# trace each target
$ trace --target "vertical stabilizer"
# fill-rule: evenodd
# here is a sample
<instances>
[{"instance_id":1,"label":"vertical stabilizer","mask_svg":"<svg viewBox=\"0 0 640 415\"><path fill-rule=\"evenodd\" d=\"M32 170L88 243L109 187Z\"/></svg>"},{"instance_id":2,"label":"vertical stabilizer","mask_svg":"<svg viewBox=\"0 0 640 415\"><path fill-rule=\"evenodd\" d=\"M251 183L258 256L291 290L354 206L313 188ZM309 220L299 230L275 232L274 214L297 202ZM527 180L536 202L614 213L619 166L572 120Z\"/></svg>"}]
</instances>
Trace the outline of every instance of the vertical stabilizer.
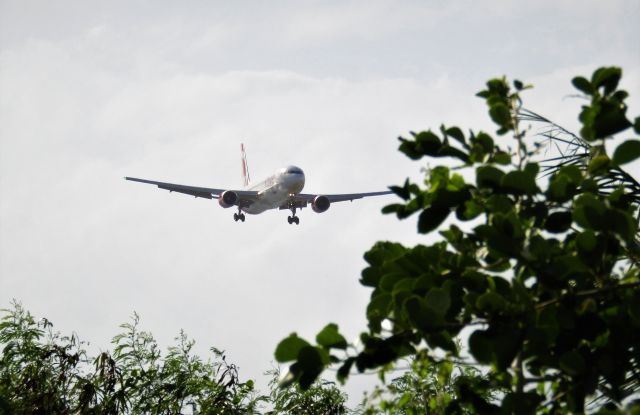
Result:
<instances>
[{"instance_id":1,"label":"vertical stabilizer","mask_svg":"<svg viewBox=\"0 0 640 415\"><path fill-rule=\"evenodd\" d=\"M241 143L241 154L242 168L243 184L246 188L247 187L251 184L250 179L249 170L244 145L245 144Z\"/></svg>"}]
</instances>

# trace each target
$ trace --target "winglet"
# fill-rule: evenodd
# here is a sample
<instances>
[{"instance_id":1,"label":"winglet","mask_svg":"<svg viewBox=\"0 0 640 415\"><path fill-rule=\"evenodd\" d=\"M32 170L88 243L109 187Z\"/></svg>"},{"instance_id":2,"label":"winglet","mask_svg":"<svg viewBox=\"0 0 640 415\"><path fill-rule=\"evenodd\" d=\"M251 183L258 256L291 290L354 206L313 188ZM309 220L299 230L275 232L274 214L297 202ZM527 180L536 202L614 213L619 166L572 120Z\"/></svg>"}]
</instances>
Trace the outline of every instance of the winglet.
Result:
<instances>
[{"instance_id":1,"label":"winglet","mask_svg":"<svg viewBox=\"0 0 640 415\"><path fill-rule=\"evenodd\" d=\"M251 184L248 166L245 149L243 143L241 143L241 153L242 169L243 183L245 187L247 187Z\"/></svg>"}]
</instances>

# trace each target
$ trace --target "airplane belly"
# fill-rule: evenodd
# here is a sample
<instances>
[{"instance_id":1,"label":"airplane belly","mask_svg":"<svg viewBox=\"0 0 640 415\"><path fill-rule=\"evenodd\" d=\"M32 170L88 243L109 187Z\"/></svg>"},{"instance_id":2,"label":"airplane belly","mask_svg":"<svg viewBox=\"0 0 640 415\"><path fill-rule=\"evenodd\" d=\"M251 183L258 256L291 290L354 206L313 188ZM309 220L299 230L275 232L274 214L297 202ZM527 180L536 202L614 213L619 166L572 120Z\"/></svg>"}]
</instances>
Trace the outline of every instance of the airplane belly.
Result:
<instances>
[{"instance_id":1,"label":"airplane belly","mask_svg":"<svg viewBox=\"0 0 640 415\"><path fill-rule=\"evenodd\" d=\"M261 192L256 200L249 206L241 208L243 211L249 214L258 214L271 209L276 209L286 202L289 196L288 190L280 186L274 186Z\"/></svg>"}]
</instances>

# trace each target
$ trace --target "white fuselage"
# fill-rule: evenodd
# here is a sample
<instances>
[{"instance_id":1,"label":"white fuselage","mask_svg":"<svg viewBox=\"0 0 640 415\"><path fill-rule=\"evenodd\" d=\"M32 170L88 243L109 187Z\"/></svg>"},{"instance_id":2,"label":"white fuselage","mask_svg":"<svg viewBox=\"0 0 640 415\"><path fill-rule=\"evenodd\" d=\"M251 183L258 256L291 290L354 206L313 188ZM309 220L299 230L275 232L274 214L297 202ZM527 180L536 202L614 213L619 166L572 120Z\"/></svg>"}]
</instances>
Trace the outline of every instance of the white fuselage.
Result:
<instances>
[{"instance_id":1,"label":"white fuselage","mask_svg":"<svg viewBox=\"0 0 640 415\"><path fill-rule=\"evenodd\" d=\"M256 201L249 206L241 209L248 214L258 214L270 209L276 209L286 204L287 200L292 196L301 192L305 183L305 177L303 171L299 168L295 166L289 166L280 169L263 181L249 188L248 190L258 191L258 196Z\"/></svg>"}]
</instances>

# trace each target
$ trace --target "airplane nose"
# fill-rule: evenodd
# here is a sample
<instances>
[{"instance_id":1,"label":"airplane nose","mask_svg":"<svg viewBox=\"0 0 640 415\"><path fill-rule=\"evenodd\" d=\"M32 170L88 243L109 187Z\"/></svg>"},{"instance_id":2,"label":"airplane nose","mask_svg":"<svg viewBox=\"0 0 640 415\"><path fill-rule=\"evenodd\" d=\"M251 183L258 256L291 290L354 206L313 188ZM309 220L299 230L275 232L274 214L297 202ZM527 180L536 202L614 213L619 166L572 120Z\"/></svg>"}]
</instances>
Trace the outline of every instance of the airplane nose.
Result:
<instances>
[{"instance_id":1,"label":"airplane nose","mask_svg":"<svg viewBox=\"0 0 640 415\"><path fill-rule=\"evenodd\" d=\"M305 182L305 177L303 173L298 173L300 174L293 174L289 176L289 182L291 187L294 191L296 193L300 192L304 186Z\"/></svg>"}]
</instances>

